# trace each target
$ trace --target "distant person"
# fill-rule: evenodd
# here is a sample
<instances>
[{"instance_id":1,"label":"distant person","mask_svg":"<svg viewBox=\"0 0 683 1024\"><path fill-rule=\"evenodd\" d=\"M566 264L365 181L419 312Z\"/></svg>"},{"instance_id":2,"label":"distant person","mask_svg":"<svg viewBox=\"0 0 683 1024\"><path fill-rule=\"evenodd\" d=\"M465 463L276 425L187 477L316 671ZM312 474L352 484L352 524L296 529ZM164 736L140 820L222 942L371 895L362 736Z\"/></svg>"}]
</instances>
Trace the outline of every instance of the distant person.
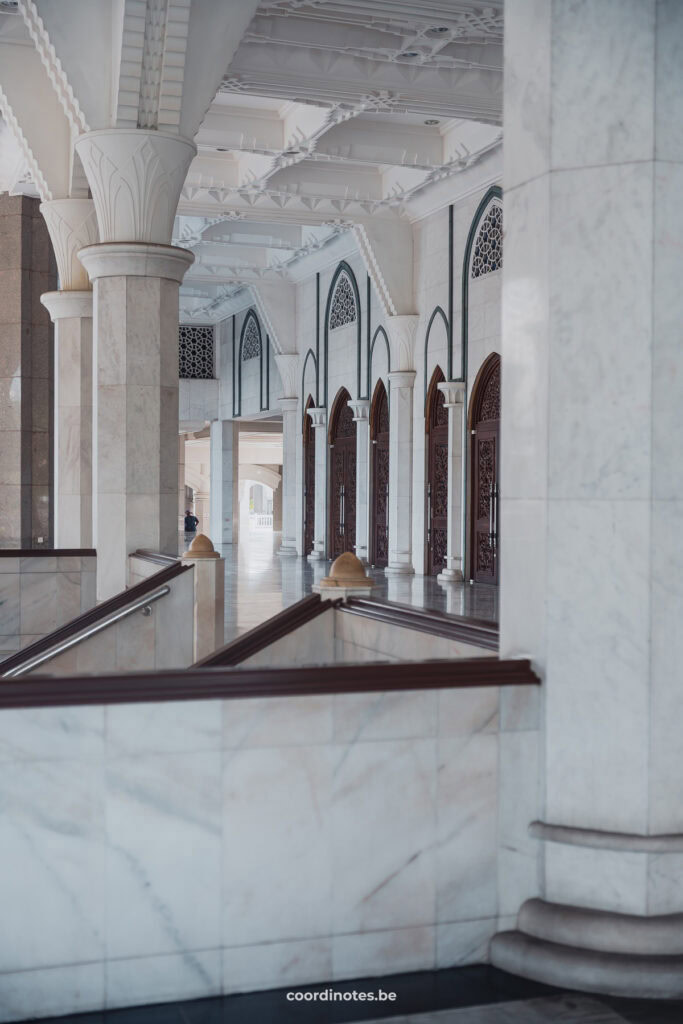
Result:
<instances>
[{"instance_id":1,"label":"distant person","mask_svg":"<svg viewBox=\"0 0 683 1024\"><path fill-rule=\"evenodd\" d=\"M185 540L185 544L190 544L193 540L196 534L196 531L199 520L196 516L192 514L190 510L186 510L184 522Z\"/></svg>"}]
</instances>

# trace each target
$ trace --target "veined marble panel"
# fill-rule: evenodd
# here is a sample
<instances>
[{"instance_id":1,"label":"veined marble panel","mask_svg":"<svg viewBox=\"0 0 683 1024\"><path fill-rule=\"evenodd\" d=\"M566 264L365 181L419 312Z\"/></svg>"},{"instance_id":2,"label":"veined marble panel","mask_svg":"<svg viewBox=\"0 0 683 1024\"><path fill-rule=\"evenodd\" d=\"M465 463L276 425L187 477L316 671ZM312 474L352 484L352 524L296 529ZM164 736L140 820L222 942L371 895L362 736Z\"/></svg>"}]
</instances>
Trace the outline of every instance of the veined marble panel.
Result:
<instances>
[{"instance_id":1,"label":"veined marble panel","mask_svg":"<svg viewBox=\"0 0 683 1024\"><path fill-rule=\"evenodd\" d=\"M228 823L223 850L223 874L222 937L224 946L250 945L259 942L327 936L332 932L332 897L335 868L331 857L334 841L331 831L329 804L332 784L333 752L322 747L299 746L295 748L226 750L223 769L223 820Z\"/></svg>"},{"instance_id":2,"label":"veined marble panel","mask_svg":"<svg viewBox=\"0 0 683 1024\"><path fill-rule=\"evenodd\" d=\"M221 758L217 752L117 758L107 763L107 853L106 876L107 910L107 956L122 958L220 947L220 908L222 820L221 813Z\"/></svg>"},{"instance_id":3,"label":"veined marble panel","mask_svg":"<svg viewBox=\"0 0 683 1024\"><path fill-rule=\"evenodd\" d=\"M223 994L254 991L271 988L293 988L300 985L329 981L333 976L331 938L315 938L278 942L265 942L254 945L224 948L223 953Z\"/></svg>"},{"instance_id":4,"label":"veined marble panel","mask_svg":"<svg viewBox=\"0 0 683 1024\"><path fill-rule=\"evenodd\" d=\"M181 999L198 999L220 995L222 990L221 965L221 950L187 950L177 954L162 956L140 956L130 959L110 959L106 964L106 1009L112 1009L146 1004L161 1003Z\"/></svg>"},{"instance_id":5,"label":"veined marble panel","mask_svg":"<svg viewBox=\"0 0 683 1024\"><path fill-rule=\"evenodd\" d=\"M393 929L334 936L332 943L332 980L369 977L386 973L388 964L392 973L397 973L435 969L435 929L433 925Z\"/></svg>"},{"instance_id":6,"label":"veined marble panel","mask_svg":"<svg viewBox=\"0 0 683 1024\"><path fill-rule=\"evenodd\" d=\"M332 819L333 924L336 933L363 931L378 928L392 929L431 923L436 898L435 869L436 811L435 740L404 740L356 744L335 749Z\"/></svg>"}]
</instances>

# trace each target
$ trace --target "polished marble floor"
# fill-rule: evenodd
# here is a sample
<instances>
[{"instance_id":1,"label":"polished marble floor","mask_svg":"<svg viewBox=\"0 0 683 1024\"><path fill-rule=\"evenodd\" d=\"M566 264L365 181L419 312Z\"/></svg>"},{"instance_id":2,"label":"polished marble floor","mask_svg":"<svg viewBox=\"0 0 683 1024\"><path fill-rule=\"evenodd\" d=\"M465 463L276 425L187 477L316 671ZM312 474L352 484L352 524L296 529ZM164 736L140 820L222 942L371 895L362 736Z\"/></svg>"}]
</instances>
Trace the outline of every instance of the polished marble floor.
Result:
<instances>
[{"instance_id":1,"label":"polished marble floor","mask_svg":"<svg viewBox=\"0 0 683 1024\"><path fill-rule=\"evenodd\" d=\"M269 531L252 530L237 546L226 545L221 552L225 559L225 642L229 641L264 621L281 610L311 593L312 583L329 573L330 561L311 563L304 558L279 556L280 535ZM372 570L368 572L376 581L375 596L401 603L443 611L455 615L472 617L493 621L498 619L498 588L475 584L439 584L435 577L411 576L387 577L382 570Z\"/></svg>"},{"instance_id":2,"label":"polished marble floor","mask_svg":"<svg viewBox=\"0 0 683 1024\"><path fill-rule=\"evenodd\" d=\"M285 989L56 1018L42 1024L351 1024L356 1021L365 1024L680 1024L683 1019L683 1002L663 1002L648 1000L628 1000L564 992L505 973L489 966L474 966L337 983L327 988L336 993L396 992L396 1000L381 1013L369 1011L369 1002L353 1001L316 1002L288 1000ZM306 986L293 989L293 993L312 993L328 986Z\"/></svg>"}]
</instances>

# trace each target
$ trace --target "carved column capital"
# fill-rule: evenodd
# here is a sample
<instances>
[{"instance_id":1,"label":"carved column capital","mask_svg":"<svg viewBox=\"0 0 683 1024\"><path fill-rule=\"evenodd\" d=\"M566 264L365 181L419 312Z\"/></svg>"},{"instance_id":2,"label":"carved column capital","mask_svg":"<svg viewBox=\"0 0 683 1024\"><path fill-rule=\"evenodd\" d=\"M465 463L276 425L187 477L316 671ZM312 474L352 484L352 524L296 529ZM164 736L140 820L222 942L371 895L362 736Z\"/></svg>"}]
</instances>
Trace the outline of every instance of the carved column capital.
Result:
<instances>
[{"instance_id":1,"label":"carved column capital","mask_svg":"<svg viewBox=\"0 0 683 1024\"><path fill-rule=\"evenodd\" d=\"M416 375L416 371L412 370L399 370L395 371L391 371L387 374L391 389L404 388L413 388Z\"/></svg>"},{"instance_id":2,"label":"carved column capital","mask_svg":"<svg viewBox=\"0 0 683 1024\"><path fill-rule=\"evenodd\" d=\"M312 407L306 410L311 419L313 428L325 428L327 421L327 409L324 407Z\"/></svg>"},{"instance_id":3,"label":"carved column capital","mask_svg":"<svg viewBox=\"0 0 683 1024\"><path fill-rule=\"evenodd\" d=\"M181 191L191 162L196 153L196 146L192 141L163 132L135 129L108 129L86 133L76 140L75 147L83 165L93 197L102 242L141 242L167 244L171 242L173 223Z\"/></svg>"},{"instance_id":4,"label":"carved column capital","mask_svg":"<svg viewBox=\"0 0 683 1024\"><path fill-rule=\"evenodd\" d=\"M298 374L299 360L298 354L281 354L275 353L274 357L282 384L284 396L293 396L297 394L296 378Z\"/></svg>"},{"instance_id":5,"label":"carved column capital","mask_svg":"<svg viewBox=\"0 0 683 1024\"><path fill-rule=\"evenodd\" d=\"M368 422L371 402L367 399L359 399L347 403L352 412L354 421L359 422Z\"/></svg>"},{"instance_id":6,"label":"carved column capital","mask_svg":"<svg viewBox=\"0 0 683 1024\"><path fill-rule=\"evenodd\" d=\"M40 208L48 229L58 267L60 291L84 291L90 288L88 275L77 256L79 249L98 242L98 226L94 202L90 199L65 198L41 203Z\"/></svg>"},{"instance_id":7,"label":"carved column capital","mask_svg":"<svg viewBox=\"0 0 683 1024\"><path fill-rule=\"evenodd\" d=\"M419 318L418 314L407 314L387 317L385 321L389 337L391 356L391 365L398 370L412 370L414 366L415 343Z\"/></svg>"},{"instance_id":8,"label":"carved column capital","mask_svg":"<svg viewBox=\"0 0 683 1024\"><path fill-rule=\"evenodd\" d=\"M464 404L465 394L465 384L462 382L450 382L444 381L437 385L439 391L443 392L444 398L444 407L456 406L460 406Z\"/></svg>"},{"instance_id":9,"label":"carved column capital","mask_svg":"<svg viewBox=\"0 0 683 1024\"><path fill-rule=\"evenodd\" d=\"M277 400L283 413L292 413L296 412L298 404L298 399L289 397L281 397Z\"/></svg>"},{"instance_id":10,"label":"carved column capital","mask_svg":"<svg viewBox=\"0 0 683 1024\"><path fill-rule=\"evenodd\" d=\"M93 318L93 293L90 289L78 291L73 290L48 292L41 295L41 302L47 309L53 322L61 319L82 318Z\"/></svg>"}]
</instances>

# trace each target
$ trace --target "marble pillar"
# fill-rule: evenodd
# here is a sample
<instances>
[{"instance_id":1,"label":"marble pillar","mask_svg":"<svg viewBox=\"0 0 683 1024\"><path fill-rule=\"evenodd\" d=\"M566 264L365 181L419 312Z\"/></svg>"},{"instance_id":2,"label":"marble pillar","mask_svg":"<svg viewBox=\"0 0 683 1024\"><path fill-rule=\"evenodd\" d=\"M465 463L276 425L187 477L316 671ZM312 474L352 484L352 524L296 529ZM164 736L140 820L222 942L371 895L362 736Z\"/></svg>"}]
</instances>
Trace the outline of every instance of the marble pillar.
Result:
<instances>
[{"instance_id":1,"label":"marble pillar","mask_svg":"<svg viewBox=\"0 0 683 1024\"><path fill-rule=\"evenodd\" d=\"M94 285L94 362L96 375L93 430L96 455L93 473L95 543L98 550L98 599L106 598L125 587L128 554L139 546L173 554L177 551L178 453L178 288L194 255L169 244L180 191L196 148L191 141L163 132L135 129L106 129L83 134L74 143L87 177L96 210L100 243L80 250L77 255Z\"/></svg>"},{"instance_id":2,"label":"marble pillar","mask_svg":"<svg viewBox=\"0 0 683 1024\"><path fill-rule=\"evenodd\" d=\"M675 1L510 0L506 3L504 184L505 248L502 322L501 657L530 656L543 679L545 779L525 857L539 860L520 896L541 896L523 904L515 931L499 934L492 943L492 962L504 969L567 987L635 996L683 997L683 804L681 800L683 701L680 666L683 661L683 463L683 376L681 254L683 231L683 92L680 87L683 32L683 5Z\"/></svg>"},{"instance_id":3,"label":"marble pillar","mask_svg":"<svg viewBox=\"0 0 683 1024\"><path fill-rule=\"evenodd\" d=\"M327 410L323 407L314 407L307 410L312 422L315 433L315 512L313 549L308 556L308 561L320 561L326 559L327 543L327 453L328 449L327 436Z\"/></svg>"},{"instance_id":4,"label":"marble pillar","mask_svg":"<svg viewBox=\"0 0 683 1024\"><path fill-rule=\"evenodd\" d=\"M140 547L174 555L177 551L178 453L178 293L180 281L193 258L189 252L169 246L126 243L107 243L81 249L80 256L94 283L94 323L95 407L93 427L95 457L93 476L95 543L98 553L98 600L107 598L125 588L127 556Z\"/></svg>"},{"instance_id":5,"label":"marble pillar","mask_svg":"<svg viewBox=\"0 0 683 1024\"><path fill-rule=\"evenodd\" d=\"M369 399L360 399L347 403L353 412L356 425L356 545L355 554L366 565L369 559L370 505L370 432L369 427L370 403Z\"/></svg>"},{"instance_id":6,"label":"marble pillar","mask_svg":"<svg viewBox=\"0 0 683 1024\"><path fill-rule=\"evenodd\" d=\"M240 510L239 491L239 423L231 420L215 420L210 425L210 453L211 485L210 492L211 512L210 516L211 540L219 551L224 544L237 544L239 539Z\"/></svg>"},{"instance_id":7,"label":"marble pillar","mask_svg":"<svg viewBox=\"0 0 683 1024\"><path fill-rule=\"evenodd\" d=\"M465 387L464 383L442 382L437 386L444 395L444 405L448 410L448 507L447 530L447 551L445 567L437 577L437 581L445 583L463 581L464 571L462 554L464 549L463 541L464 509L463 447L465 419Z\"/></svg>"},{"instance_id":8,"label":"marble pillar","mask_svg":"<svg viewBox=\"0 0 683 1024\"><path fill-rule=\"evenodd\" d=\"M412 562L412 477L413 455L413 387L416 374L414 370L399 370L388 373L390 388L389 404L390 426L389 455L389 562L385 571L386 575L412 574L414 570Z\"/></svg>"},{"instance_id":9,"label":"marble pillar","mask_svg":"<svg viewBox=\"0 0 683 1024\"><path fill-rule=\"evenodd\" d=\"M40 209L49 232L58 267L59 291L46 293L40 297L55 326L55 398L54 409L55 547L76 548L93 546L92 474L93 356L92 350L93 312L92 291L88 275L77 254L80 249L98 241L97 219L93 200L85 198L63 198L42 203Z\"/></svg>"},{"instance_id":10,"label":"marble pillar","mask_svg":"<svg viewBox=\"0 0 683 1024\"><path fill-rule=\"evenodd\" d=\"M184 530L184 519L187 506L185 495L185 444L186 434L180 433L178 439L178 530L181 534Z\"/></svg>"},{"instance_id":11,"label":"marble pillar","mask_svg":"<svg viewBox=\"0 0 683 1024\"><path fill-rule=\"evenodd\" d=\"M296 456L298 413L298 400L294 398L280 398L279 403L282 410L283 432L282 497L282 542L278 553L282 556L296 556Z\"/></svg>"},{"instance_id":12,"label":"marble pillar","mask_svg":"<svg viewBox=\"0 0 683 1024\"><path fill-rule=\"evenodd\" d=\"M81 291L59 291L42 294L41 300L48 310L55 326L54 475L55 513L54 518L55 548L93 548L93 496L92 492L93 420L93 377L92 324L93 298L91 290Z\"/></svg>"},{"instance_id":13,"label":"marble pillar","mask_svg":"<svg viewBox=\"0 0 683 1024\"><path fill-rule=\"evenodd\" d=\"M52 491L51 452L53 441L51 414L53 395L52 327L48 314L39 301L40 294L57 286L55 263L45 223L39 212L39 200L28 196L0 194L0 398L0 547L52 547Z\"/></svg>"}]
</instances>

